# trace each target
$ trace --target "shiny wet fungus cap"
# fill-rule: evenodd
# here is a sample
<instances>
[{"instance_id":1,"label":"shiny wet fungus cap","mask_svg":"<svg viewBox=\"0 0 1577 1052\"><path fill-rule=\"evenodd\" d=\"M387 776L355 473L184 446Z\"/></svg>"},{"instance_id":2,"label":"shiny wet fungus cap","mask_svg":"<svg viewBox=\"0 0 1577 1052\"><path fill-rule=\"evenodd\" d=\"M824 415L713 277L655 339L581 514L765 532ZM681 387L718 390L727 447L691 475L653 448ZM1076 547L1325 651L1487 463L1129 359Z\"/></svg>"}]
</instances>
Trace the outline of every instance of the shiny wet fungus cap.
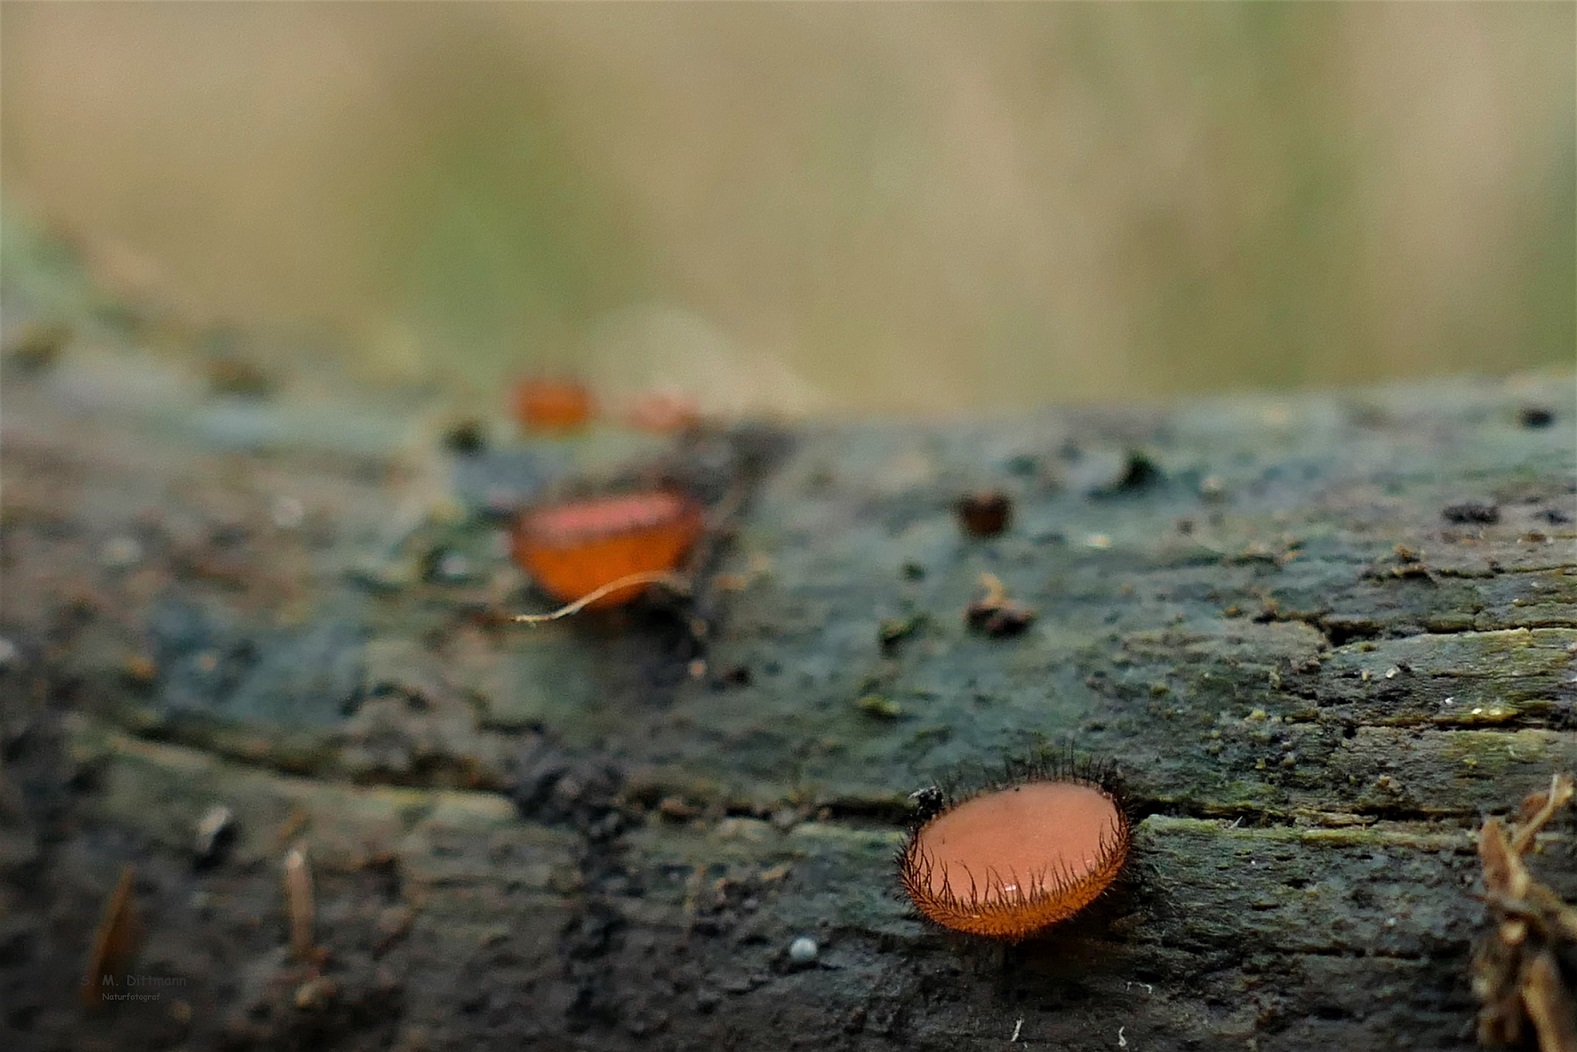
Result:
<instances>
[{"instance_id":1,"label":"shiny wet fungus cap","mask_svg":"<svg viewBox=\"0 0 1577 1052\"><path fill-rule=\"evenodd\" d=\"M513 557L539 587L561 601L572 602L608 584L634 574L673 571L703 532L703 516L698 503L671 491L654 491L565 502L528 511L518 520L513 539ZM615 607L635 600L646 586L632 583L586 605L589 609Z\"/></svg>"},{"instance_id":2,"label":"shiny wet fungus cap","mask_svg":"<svg viewBox=\"0 0 1577 1052\"><path fill-rule=\"evenodd\" d=\"M1120 802L1105 788L1089 780L1049 778L995 788L941 810L916 828L899 857L901 882L917 909L931 921L955 931L1010 941L1026 938L1082 911L1112 885L1127 862L1132 836L1130 820Z\"/></svg>"}]
</instances>

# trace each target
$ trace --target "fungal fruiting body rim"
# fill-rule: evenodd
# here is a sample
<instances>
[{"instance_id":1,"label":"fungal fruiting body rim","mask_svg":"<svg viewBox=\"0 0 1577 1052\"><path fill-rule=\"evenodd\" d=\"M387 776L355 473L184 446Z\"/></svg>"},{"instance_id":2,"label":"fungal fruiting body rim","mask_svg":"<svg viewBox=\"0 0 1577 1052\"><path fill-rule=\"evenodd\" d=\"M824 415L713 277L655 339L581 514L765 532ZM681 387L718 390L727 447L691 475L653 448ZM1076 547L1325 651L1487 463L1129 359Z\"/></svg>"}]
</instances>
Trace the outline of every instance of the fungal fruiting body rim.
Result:
<instances>
[{"instance_id":1,"label":"fungal fruiting body rim","mask_svg":"<svg viewBox=\"0 0 1577 1052\"><path fill-rule=\"evenodd\" d=\"M1116 882L1129 860L1134 823L1109 765L1068 759L1052 764L1009 764L1003 777L968 791L926 791L919 795L922 808L897 859L902 887L922 917L947 929L1004 941L1019 941L1084 910ZM951 865L936 858L925 842L938 823L952 815L954 823L970 817L967 810L960 816L953 814L975 802L1005 799L1024 787L1038 787L1081 797L1086 812L1093 806L1099 812L1102 828L1093 841L1085 830L1085 846L1076 866L1054 858L1041 865L999 866L984 858L973 866L958 859ZM991 822L991 806L981 806L981 821ZM1056 814L1047 814L1046 822L1057 822Z\"/></svg>"},{"instance_id":2,"label":"fungal fruiting body rim","mask_svg":"<svg viewBox=\"0 0 1577 1052\"><path fill-rule=\"evenodd\" d=\"M528 511L521 518L513 536L513 556L540 587L557 598L568 603L627 576L673 571L703 532L704 525L701 507L689 498L671 491L655 491L568 502ZM644 586L633 584L587 604L588 608L616 606L628 602L644 592Z\"/></svg>"}]
</instances>

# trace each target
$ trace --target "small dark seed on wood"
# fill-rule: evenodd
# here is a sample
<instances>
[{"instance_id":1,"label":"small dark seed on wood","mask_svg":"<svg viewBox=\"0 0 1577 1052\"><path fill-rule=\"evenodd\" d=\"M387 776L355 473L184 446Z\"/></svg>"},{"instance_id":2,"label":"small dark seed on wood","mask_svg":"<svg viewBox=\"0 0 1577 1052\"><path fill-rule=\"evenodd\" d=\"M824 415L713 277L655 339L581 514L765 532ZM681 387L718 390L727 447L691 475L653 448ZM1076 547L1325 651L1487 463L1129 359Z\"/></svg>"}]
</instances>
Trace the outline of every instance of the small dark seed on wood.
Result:
<instances>
[{"instance_id":1,"label":"small dark seed on wood","mask_svg":"<svg viewBox=\"0 0 1577 1052\"><path fill-rule=\"evenodd\" d=\"M450 452L464 456L474 455L483 451L487 444L483 429L479 421L469 420L460 423L450 429L444 437L444 445Z\"/></svg>"},{"instance_id":2,"label":"small dark seed on wood","mask_svg":"<svg viewBox=\"0 0 1577 1052\"><path fill-rule=\"evenodd\" d=\"M1552 411L1546 407L1529 405L1522 408L1519 414L1519 422L1524 427L1532 429L1544 428L1553 423L1554 415Z\"/></svg>"},{"instance_id":3,"label":"small dark seed on wood","mask_svg":"<svg viewBox=\"0 0 1577 1052\"><path fill-rule=\"evenodd\" d=\"M1484 524L1497 523L1500 519L1499 507L1491 502L1479 500L1466 500L1444 506L1442 516L1449 522L1461 524L1475 523Z\"/></svg>"},{"instance_id":4,"label":"small dark seed on wood","mask_svg":"<svg viewBox=\"0 0 1577 1052\"><path fill-rule=\"evenodd\" d=\"M960 498L956 504L955 509L965 532L973 536L982 537L995 537L1005 530L1011 518L1012 504L1008 496L998 491L979 491Z\"/></svg>"}]
</instances>

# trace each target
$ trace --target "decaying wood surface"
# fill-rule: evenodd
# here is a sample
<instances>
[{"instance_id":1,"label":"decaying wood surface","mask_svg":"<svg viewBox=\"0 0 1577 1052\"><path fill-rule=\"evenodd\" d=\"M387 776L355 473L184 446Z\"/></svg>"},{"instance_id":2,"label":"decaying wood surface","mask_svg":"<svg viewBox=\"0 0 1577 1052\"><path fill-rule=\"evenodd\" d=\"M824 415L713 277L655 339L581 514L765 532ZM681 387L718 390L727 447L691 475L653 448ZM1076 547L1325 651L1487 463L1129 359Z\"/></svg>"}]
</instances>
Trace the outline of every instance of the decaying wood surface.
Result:
<instances>
[{"instance_id":1,"label":"decaying wood surface","mask_svg":"<svg viewBox=\"0 0 1577 1052\"><path fill-rule=\"evenodd\" d=\"M1423 384L1329 395L1233 399L1161 409L1069 409L1003 419L723 429L664 444L615 436L451 455L428 422L391 406L217 397L138 358L67 349L54 363L12 368L4 387L3 791L0 795L0 1026L4 1048L239 1047L654 1049L1364 1049L1476 1047L1471 946L1486 924L1475 839L1483 814L1508 811L1577 762L1577 557L1574 552L1577 403L1570 377ZM891 872L912 792L961 767L1067 748L1116 760L1142 819L1132 879L1085 921L1007 950L954 941L910 916ZM639 476L643 462L732 504L686 603L517 626L507 615L552 607L525 588L477 504L557 478ZM143 932L125 998L85 1008L79 991L105 901L130 862ZM1036 614L1021 634L994 637L964 624L985 573ZM312 867L311 961L295 952L281 868L298 843ZM1012 498L1011 525L995 539L967 537L953 515L960 494L995 487ZM1577 899L1573 828L1555 823L1529 867L1560 896ZM223 841L199 827L217 804L229 810Z\"/></svg>"}]
</instances>

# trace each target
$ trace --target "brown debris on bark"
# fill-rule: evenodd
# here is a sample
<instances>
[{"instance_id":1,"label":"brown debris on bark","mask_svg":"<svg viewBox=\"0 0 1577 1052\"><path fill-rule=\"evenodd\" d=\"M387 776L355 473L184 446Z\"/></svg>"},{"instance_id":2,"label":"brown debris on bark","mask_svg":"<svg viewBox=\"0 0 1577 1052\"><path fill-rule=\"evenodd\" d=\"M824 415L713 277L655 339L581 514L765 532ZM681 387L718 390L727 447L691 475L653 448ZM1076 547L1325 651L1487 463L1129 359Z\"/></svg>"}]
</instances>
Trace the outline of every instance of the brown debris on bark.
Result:
<instances>
[{"instance_id":1,"label":"brown debris on bark","mask_svg":"<svg viewBox=\"0 0 1577 1052\"><path fill-rule=\"evenodd\" d=\"M1478 1041L1487 1046L1517 1045L1525 1039L1529 1025L1541 1052L1577 1052L1577 1009L1558 960L1560 948L1577 946L1577 909L1531 875L1523 860L1536 847L1538 834L1573 797L1574 781L1570 774L1556 774L1548 791L1531 794L1523 803L1512 831L1498 816L1488 819L1480 830L1479 853L1483 865L1486 901L1496 925L1477 945L1473 963L1473 989L1483 1003L1478 1022Z\"/></svg>"},{"instance_id":2,"label":"brown debris on bark","mask_svg":"<svg viewBox=\"0 0 1577 1052\"><path fill-rule=\"evenodd\" d=\"M118 982L117 976L124 975L134 958L141 927L133 896L135 866L129 863L123 867L116 887L107 902L103 919L97 933L82 993L85 1002L92 1006L102 1003L106 988L114 989Z\"/></svg>"}]
</instances>

